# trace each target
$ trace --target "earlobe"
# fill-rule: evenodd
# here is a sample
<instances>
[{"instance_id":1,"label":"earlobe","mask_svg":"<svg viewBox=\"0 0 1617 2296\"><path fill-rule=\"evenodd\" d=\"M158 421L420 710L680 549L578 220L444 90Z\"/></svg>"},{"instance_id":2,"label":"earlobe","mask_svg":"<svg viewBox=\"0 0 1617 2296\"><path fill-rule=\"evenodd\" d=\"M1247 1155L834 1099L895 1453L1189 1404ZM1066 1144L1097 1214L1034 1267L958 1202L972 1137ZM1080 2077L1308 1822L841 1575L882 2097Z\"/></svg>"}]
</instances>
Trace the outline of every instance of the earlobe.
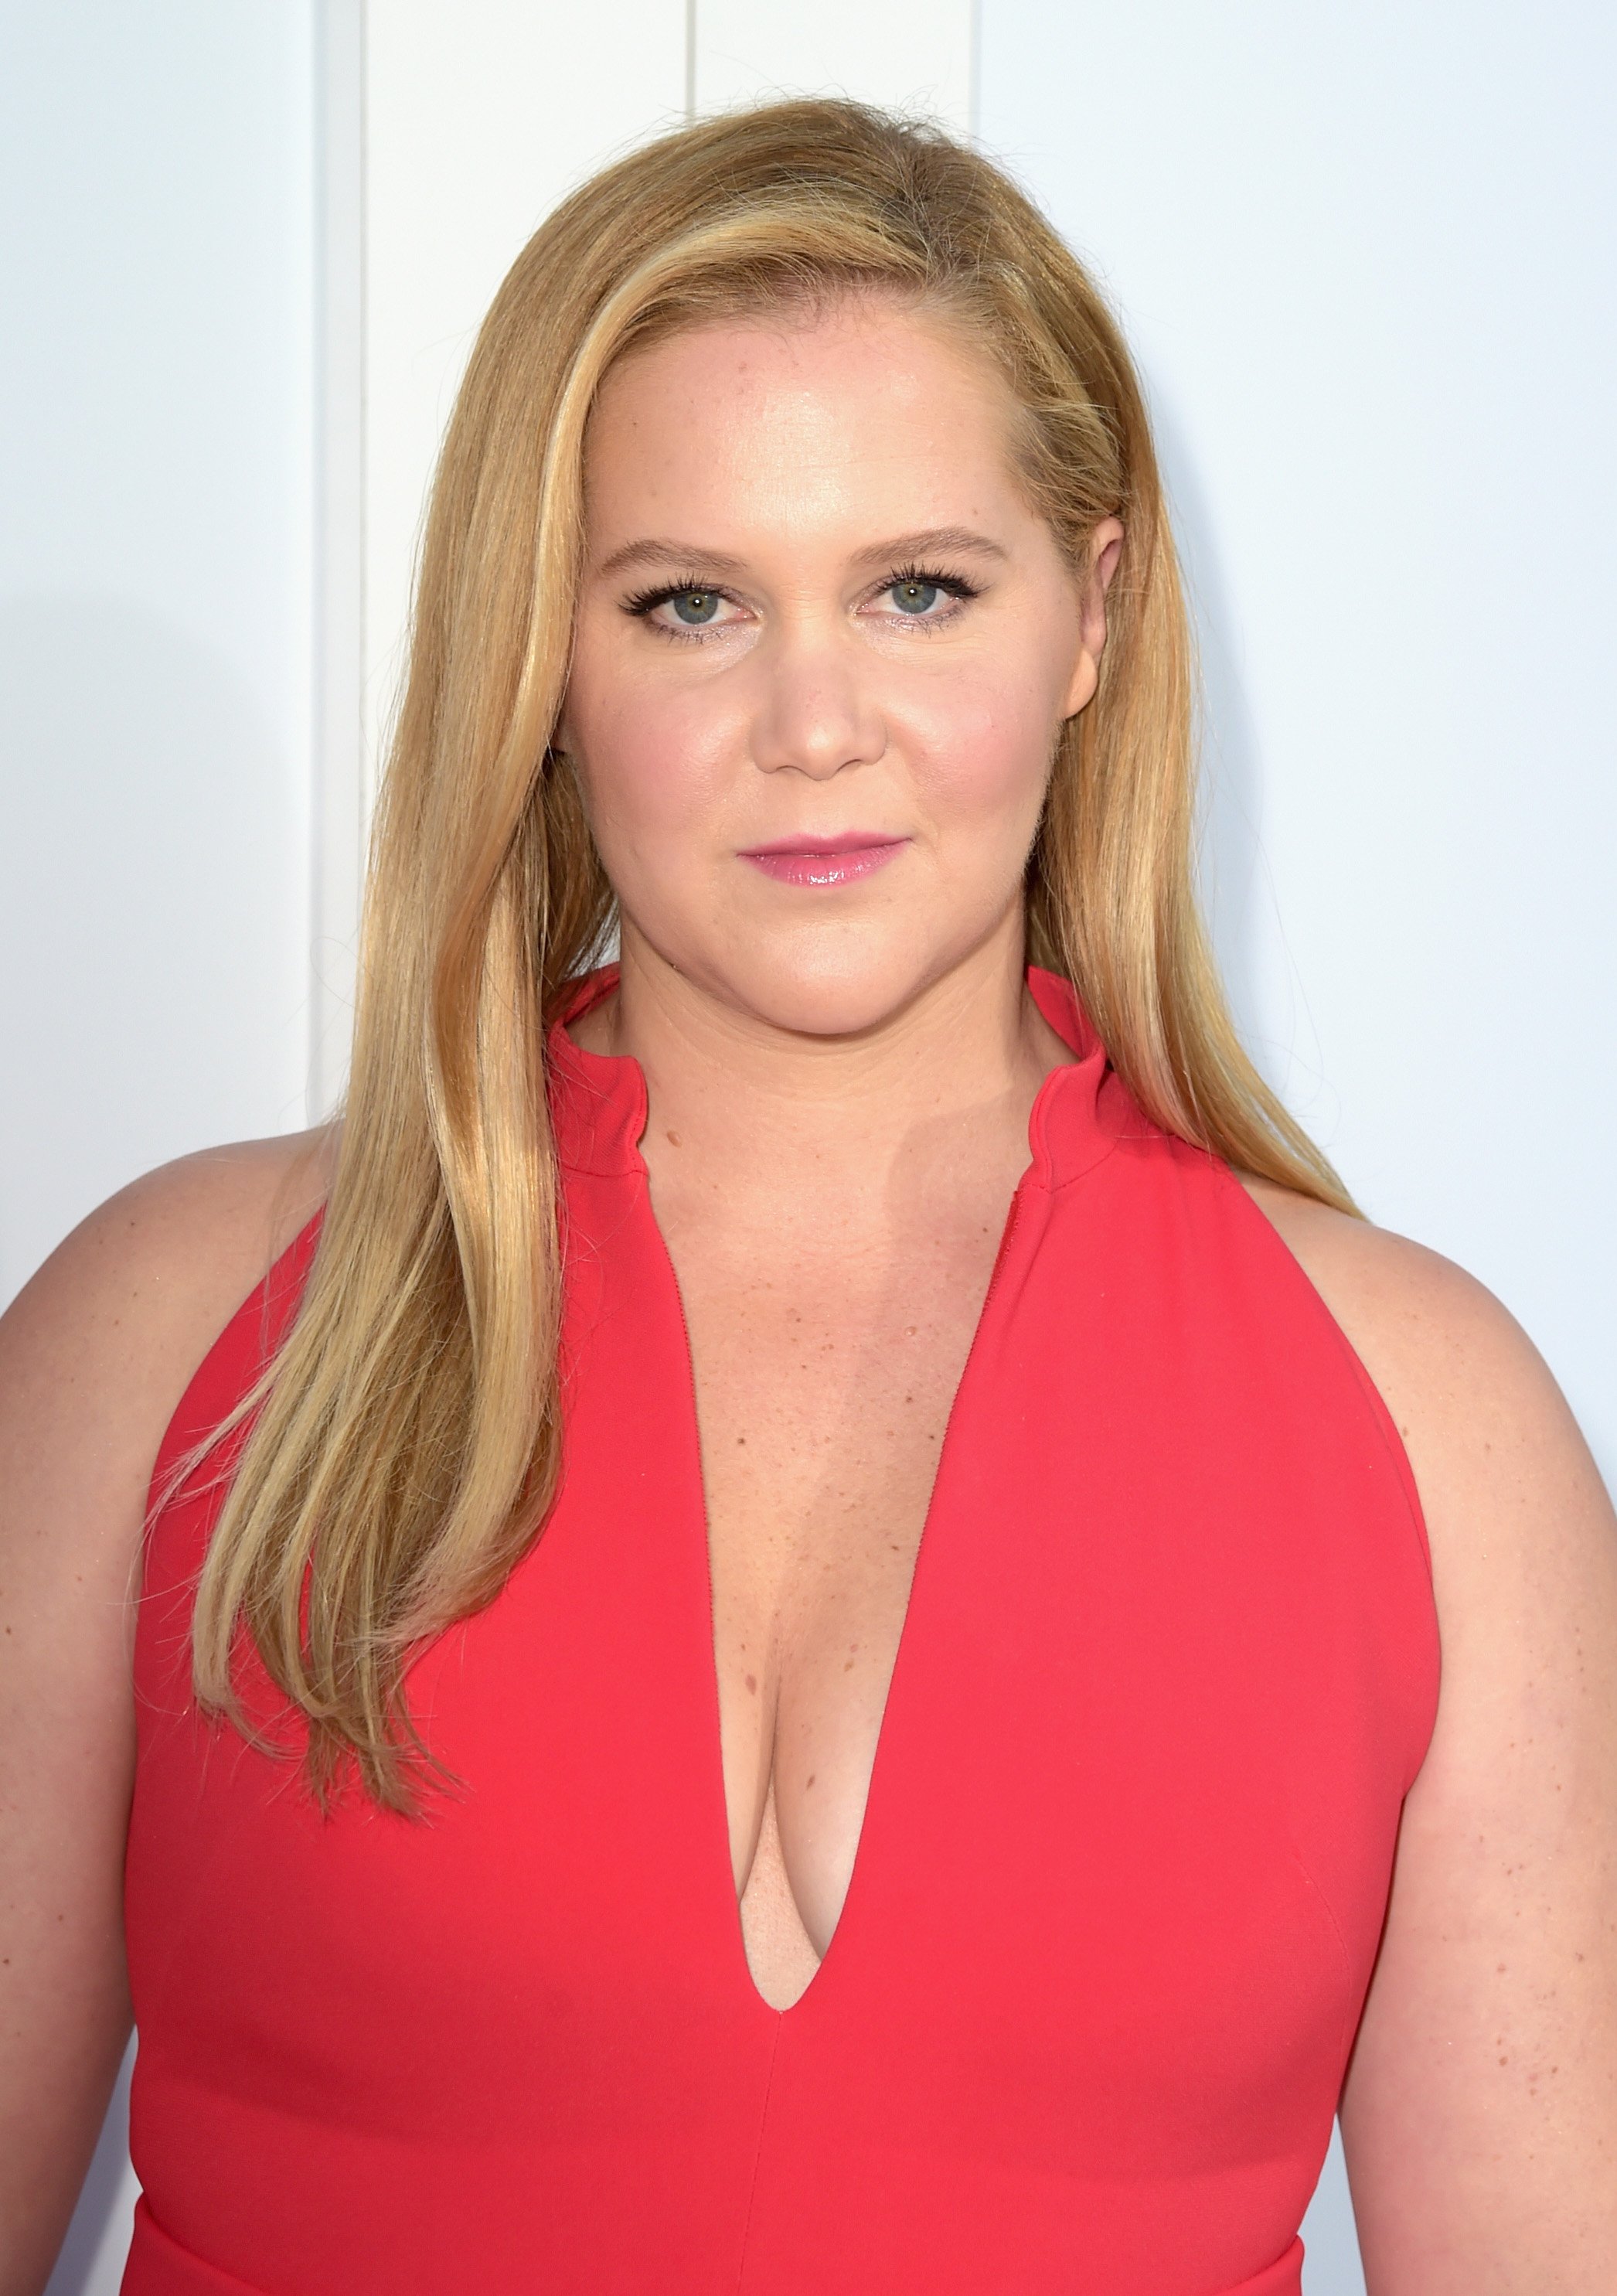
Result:
<instances>
[{"instance_id":1,"label":"earlobe","mask_svg":"<svg viewBox=\"0 0 1617 2296\"><path fill-rule=\"evenodd\" d=\"M1093 698L1098 684L1098 663L1087 644L1082 647L1069 685L1063 714L1064 723L1079 715Z\"/></svg>"}]
</instances>

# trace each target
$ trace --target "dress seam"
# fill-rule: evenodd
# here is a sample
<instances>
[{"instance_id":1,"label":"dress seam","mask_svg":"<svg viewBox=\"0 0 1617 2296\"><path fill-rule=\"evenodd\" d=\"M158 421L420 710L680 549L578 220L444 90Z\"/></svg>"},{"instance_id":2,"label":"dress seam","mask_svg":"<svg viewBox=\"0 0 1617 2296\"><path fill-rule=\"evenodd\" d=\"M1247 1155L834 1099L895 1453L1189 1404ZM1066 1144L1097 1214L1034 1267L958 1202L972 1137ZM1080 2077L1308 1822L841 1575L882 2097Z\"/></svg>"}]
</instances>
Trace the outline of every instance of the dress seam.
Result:
<instances>
[{"instance_id":1,"label":"dress seam","mask_svg":"<svg viewBox=\"0 0 1617 2296\"><path fill-rule=\"evenodd\" d=\"M777 2013L759 2124L759 2133L743 2226L735 2292L740 2296L745 2282L751 2226L776 2065L785 2017Z\"/></svg>"}]
</instances>

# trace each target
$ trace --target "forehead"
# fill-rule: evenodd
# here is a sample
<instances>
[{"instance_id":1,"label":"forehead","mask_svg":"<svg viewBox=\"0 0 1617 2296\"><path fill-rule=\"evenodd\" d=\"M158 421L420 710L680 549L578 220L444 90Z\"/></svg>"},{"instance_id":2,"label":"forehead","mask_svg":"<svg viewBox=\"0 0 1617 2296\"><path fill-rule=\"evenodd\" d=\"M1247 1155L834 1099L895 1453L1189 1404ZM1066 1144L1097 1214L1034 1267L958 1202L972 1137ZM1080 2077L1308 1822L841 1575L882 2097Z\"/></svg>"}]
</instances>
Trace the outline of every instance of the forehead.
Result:
<instances>
[{"instance_id":1,"label":"forehead","mask_svg":"<svg viewBox=\"0 0 1617 2296\"><path fill-rule=\"evenodd\" d=\"M956 523L1007 506L1018 491L1009 451L1014 402L997 367L945 317L860 298L818 309L761 315L688 327L622 359L603 381L586 445L586 493L590 522L603 547L612 547L627 527L688 529L693 518L733 528L847 522L899 528Z\"/></svg>"}]
</instances>

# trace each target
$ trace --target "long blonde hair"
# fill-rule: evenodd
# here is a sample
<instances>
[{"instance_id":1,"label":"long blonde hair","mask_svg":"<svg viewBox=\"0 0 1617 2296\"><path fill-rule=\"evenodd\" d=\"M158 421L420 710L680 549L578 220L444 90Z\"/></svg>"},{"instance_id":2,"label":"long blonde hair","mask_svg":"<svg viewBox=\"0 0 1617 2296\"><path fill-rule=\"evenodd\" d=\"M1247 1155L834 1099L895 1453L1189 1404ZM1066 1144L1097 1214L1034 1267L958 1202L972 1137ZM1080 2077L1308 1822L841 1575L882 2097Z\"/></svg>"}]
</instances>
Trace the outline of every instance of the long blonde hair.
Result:
<instances>
[{"instance_id":1,"label":"long blonde hair","mask_svg":"<svg viewBox=\"0 0 1617 2296\"><path fill-rule=\"evenodd\" d=\"M610 925L613 906L570 768L551 749L565 685L581 549L585 430L603 375L629 349L674 330L806 297L880 291L958 319L1000 366L1021 411L1016 449L1026 487L1076 564L1105 516L1125 526L1097 694L1061 740L1028 882L1030 955L1073 980L1119 1072L1155 1121L1246 1170L1341 1207L1348 1201L1334 1172L1261 1080L1240 1046L1210 957L1193 890L1192 649L1141 389L1115 323L1078 262L1025 197L990 162L938 131L842 101L778 102L681 129L599 173L553 214L518 257L479 335L442 453L424 537L408 674L374 835L350 1086L334 1180L300 1310L277 1359L234 1417L254 1420L210 1544L193 1614L194 1686L204 1708L240 1719L232 1661L244 1628L276 1685L306 1718L308 1776L324 1796L349 1763L379 1803L412 1808L424 1760L404 1693L411 1652L493 1598L541 1529L559 1478L557 1174L546 1103L544 1026Z\"/></svg>"}]
</instances>

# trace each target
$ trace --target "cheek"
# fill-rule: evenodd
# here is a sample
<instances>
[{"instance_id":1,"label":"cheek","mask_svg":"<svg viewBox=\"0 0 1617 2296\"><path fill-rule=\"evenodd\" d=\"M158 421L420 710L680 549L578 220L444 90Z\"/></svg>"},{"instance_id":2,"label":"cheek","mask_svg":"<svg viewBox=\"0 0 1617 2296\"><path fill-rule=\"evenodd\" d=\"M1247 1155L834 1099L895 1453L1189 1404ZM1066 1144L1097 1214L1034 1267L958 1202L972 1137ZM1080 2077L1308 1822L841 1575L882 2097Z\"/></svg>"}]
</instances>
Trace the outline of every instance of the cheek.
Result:
<instances>
[{"instance_id":1,"label":"cheek","mask_svg":"<svg viewBox=\"0 0 1617 2296\"><path fill-rule=\"evenodd\" d=\"M563 718L595 832L610 871L615 849L628 854L654 841L661 850L710 808L728 780L726 766L735 748L735 733L710 690L673 687L663 678L641 675L609 650L579 644Z\"/></svg>"},{"instance_id":2,"label":"cheek","mask_svg":"<svg viewBox=\"0 0 1617 2296\"><path fill-rule=\"evenodd\" d=\"M1014 665L985 662L938 679L927 690L912 695L907 711L918 794L942 834L958 829L998 846L1025 848L1038 823L1060 719L1058 707L1034 670L1019 676Z\"/></svg>"}]
</instances>

